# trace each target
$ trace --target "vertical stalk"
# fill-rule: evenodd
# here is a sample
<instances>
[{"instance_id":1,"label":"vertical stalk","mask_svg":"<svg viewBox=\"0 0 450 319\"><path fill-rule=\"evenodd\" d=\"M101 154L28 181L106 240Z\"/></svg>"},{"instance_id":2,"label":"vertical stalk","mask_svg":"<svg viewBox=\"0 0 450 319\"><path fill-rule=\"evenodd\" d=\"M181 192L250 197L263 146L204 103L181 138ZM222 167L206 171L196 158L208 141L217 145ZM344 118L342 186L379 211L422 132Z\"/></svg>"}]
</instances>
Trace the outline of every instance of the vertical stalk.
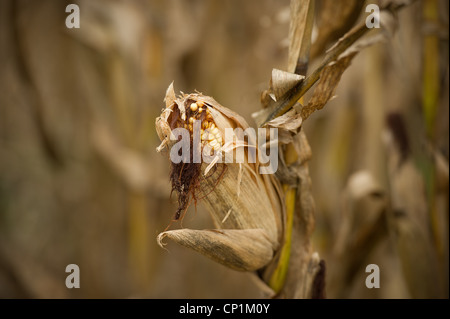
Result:
<instances>
[{"instance_id":1,"label":"vertical stalk","mask_svg":"<svg viewBox=\"0 0 450 319\"><path fill-rule=\"evenodd\" d=\"M425 123L427 134L430 139L434 139L434 125L437 112L440 87L439 82L439 41L438 34L434 33L425 35L423 46L424 46L423 57L423 77L422 100ZM431 24L437 26L439 22L439 11L438 0L425 0L423 4L424 8L424 20L425 24Z\"/></svg>"},{"instance_id":2,"label":"vertical stalk","mask_svg":"<svg viewBox=\"0 0 450 319\"><path fill-rule=\"evenodd\" d=\"M290 41L288 64L287 71L305 76L308 68L313 24L314 20L315 0L291 0L291 19L289 35ZM278 264L269 280L269 285L277 294L281 291L286 281L289 266L291 259L292 236L294 224L294 216L296 212L297 202L299 198L298 189L299 185L293 186L287 184L283 184L286 207L286 220L283 244ZM298 161L298 156L293 144L288 144L283 155L287 166L292 165Z\"/></svg>"},{"instance_id":3,"label":"vertical stalk","mask_svg":"<svg viewBox=\"0 0 450 319\"><path fill-rule=\"evenodd\" d=\"M439 39L437 32L433 31L436 28L428 28L431 33L425 35L423 45L423 54L422 105L427 137L433 145L436 137L435 125L439 99L440 90ZM427 191L431 225L435 243L438 252L441 258L445 254L442 240L443 236L440 232L440 220L436 206L435 186L436 176L435 166L430 162L425 168L425 176ZM424 25L439 26L439 4L438 0L425 0L423 3L423 13Z\"/></svg>"}]
</instances>

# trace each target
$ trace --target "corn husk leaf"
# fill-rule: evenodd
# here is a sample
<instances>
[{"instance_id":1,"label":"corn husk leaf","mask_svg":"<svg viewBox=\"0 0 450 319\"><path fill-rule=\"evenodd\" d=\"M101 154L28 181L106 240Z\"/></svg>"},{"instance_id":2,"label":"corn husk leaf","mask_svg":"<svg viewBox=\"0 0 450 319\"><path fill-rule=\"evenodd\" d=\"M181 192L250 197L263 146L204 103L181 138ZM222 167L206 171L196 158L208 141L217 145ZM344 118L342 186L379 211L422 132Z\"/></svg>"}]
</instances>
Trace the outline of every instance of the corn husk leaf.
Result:
<instances>
[{"instance_id":1,"label":"corn husk leaf","mask_svg":"<svg viewBox=\"0 0 450 319\"><path fill-rule=\"evenodd\" d=\"M164 238L168 238L181 245L190 248L215 261L235 270L242 271L255 271L263 267L269 263L273 256L273 252L271 240L267 237L267 233L262 229L247 229L239 230L235 229L205 230L182 229L164 232L158 235L158 244L162 247Z\"/></svg>"}]
</instances>

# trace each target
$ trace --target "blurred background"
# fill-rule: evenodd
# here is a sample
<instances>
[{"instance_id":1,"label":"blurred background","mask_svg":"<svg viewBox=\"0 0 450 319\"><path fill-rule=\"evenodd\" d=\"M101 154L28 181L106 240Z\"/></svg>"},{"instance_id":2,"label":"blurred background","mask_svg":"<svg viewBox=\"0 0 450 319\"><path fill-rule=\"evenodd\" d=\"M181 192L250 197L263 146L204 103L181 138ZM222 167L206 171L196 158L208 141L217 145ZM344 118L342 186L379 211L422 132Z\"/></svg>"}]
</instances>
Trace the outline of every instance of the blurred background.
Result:
<instances>
[{"instance_id":1,"label":"blurred background","mask_svg":"<svg viewBox=\"0 0 450 319\"><path fill-rule=\"evenodd\" d=\"M232 271L193 252L169 242L165 251L156 244L156 236L168 226L176 210L176 198L170 196L168 159L155 151L159 143L154 124L164 105L165 90L173 80L175 90L187 93L197 90L242 115L253 125L251 114L260 109L260 93L268 87L272 68L286 69L288 53L289 0L129 1L111 0L57 1L0 0L0 298L260 298L261 293L248 274ZM448 1L425 0L416 2L399 13L396 33L386 41L366 49L357 56L343 76L334 100L303 123L313 152L310 168L316 206L316 229L313 240L315 248L327 263L327 296L331 298L383 298L448 297L448 161L449 151L448 110ZM314 68L323 53L346 29L327 37L320 33L320 26L339 17L339 12L353 1L340 1L334 17L321 16L319 11L337 1L318 0ZM406 162L411 164L406 173L389 164L393 153L389 138L389 126L393 136L404 136L407 142ZM212 228L212 222L201 204L190 208L182 223L171 227ZM381 289L366 289L365 265L373 263L381 268ZM66 29L66 6L71 3L80 5L80 29ZM78 264L81 274L80 289L66 289L67 264ZM348 19L350 28L358 16ZM363 7L359 19L366 19ZM418 261L431 266L417 267ZM408 207L419 212L410 214Z\"/></svg>"}]
</instances>

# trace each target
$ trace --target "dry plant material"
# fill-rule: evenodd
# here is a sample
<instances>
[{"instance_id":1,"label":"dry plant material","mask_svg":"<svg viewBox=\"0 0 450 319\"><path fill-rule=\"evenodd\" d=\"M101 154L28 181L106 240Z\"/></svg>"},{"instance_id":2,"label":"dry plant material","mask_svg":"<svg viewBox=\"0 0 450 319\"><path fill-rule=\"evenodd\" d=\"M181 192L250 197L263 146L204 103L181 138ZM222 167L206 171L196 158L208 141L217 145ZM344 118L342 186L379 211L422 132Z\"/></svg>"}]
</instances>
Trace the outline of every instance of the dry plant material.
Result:
<instances>
[{"instance_id":1,"label":"dry plant material","mask_svg":"<svg viewBox=\"0 0 450 319\"><path fill-rule=\"evenodd\" d=\"M438 298L443 295L445 274L439 271L439 261L436 248L434 244L425 190L425 182L423 176L415 165L410 149L406 129L402 115L398 113L390 113L387 118L387 128L384 135L388 158L388 163L391 203L392 207L388 214L389 227L394 239L400 260L405 281L413 298Z\"/></svg>"},{"instance_id":2,"label":"dry plant material","mask_svg":"<svg viewBox=\"0 0 450 319\"><path fill-rule=\"evenodd\" d=\"M279 153L280 163L279 168L276 174L283 186L286 206L286 215L283 245L277 257L268 267L264 275L265 280L280 298L324 298L324 278L320 278L324 273L324 262L321 266L318 254L313 251L310 239L315 224L314 209L314 202L311 191L311 181L309 175L308 162L311 156L310 149L305 135L301 128L303 120L298 111L302 106L297 102L298 107L264 124L263 127L269 127L278 129L279 135L279 146L283 151ZM263 92L262 99L263 110L255 115L256 122L260 125L275 106L277 102L289 95L293 87L303 83L308 66L312 31L315 1L308 1L292 0L291 5L291 19L289 36L290 40L289 55L287 72L273 69L269 89Z\"/></svg>"},{"instance_id":3,"label":"dry plant material","mask_svg":"<svg viewBox=\"0 0 450 319\"><path fill-rule=\"evenodd\" d=\"M262 123L263 124L268 122L292 109L296 104L305 94L321 77L322 73L326 67L331 65L335 62L351 54L351 52L359 52L360 50L381 40L383 36L392 36L395 30L397 21L395 17L396 12L414 0L406 0L404 1L389 1L380 11L380 19L382 27L382 36L377 34L371 38L367 39L360 39L372 29L367 28L364 22L356 26L348 32L327 51L326 55L318 67L302 81L300 81L287 92L284 96L268 107L264 114L268 116ZM341 71L335 71L342 73L345 69Z\"/></svg>"},{"instance_id":4,"label":"dry plant material","mask_svg":"<svg viewBox=\"0 0 450 319\"><path fill-rule=\"evenodd\" d=\"M387 236L386 213L388 206L388 199L384 190L378 183L373 175L368 170L363 170L354 173L349 177L348 182L342 194L340 215L336 217L340 220L335 237L332 254L329 263L334 266L331 269L331 278L329 287L332 294L340 298L347 298L348 291L344 288L350 286L356 279L360 269L364 269L366 265L370 263L370 257L376 246Z\"/></svg>"},{"instance_id":5,"label":"dry plant material","mask_svg":"<svg viewBox=\"0 0 450 319\"><path fill-rule=\"evenodd\" d=\"M191 248L214 260L234 269L244 271L253 271L261 269L271 261L280 244L280 238L282 238L283 202L279 183L273 175L259 174L260 163L257 156L255 162L249 161L249 145L254 145L257 155L259 151L256 142L250 143L250 136L247 140L235 135L232 141L224 141L225 128L246 130L248 126L244 119L232 111L222 106L212 98L198 93L186 94L176 97L171 84L165 97L166 107L156 121L157 133L162 142L157 151L165 149L170 151L178 141L173 132L177 128L188 128L191 150L199 147L202 154L217 151L210 163L205 162L203 157L200 163L193 163L193 151L189 157L177 164L170 162L171 168L170 178L173 192L177 193L179 206L175 214L175 220L181 219L192 202L200 201L209 211L217 228L212 230L177 229L161 233L158 237L158 243L163 247L163 239L167 237L181 245ZM233 155L236 149L244 149L244 161L218 163L223 159ZM196 144L195 120L200 121L201 129L200 136Z\"/></svg>"},{"instance_id":6,"label":"dry plant material","mask_svg":"<svg viewBox=\"0 0 450 319\"><path fill-rule=\"evenodd\" d=\"M316 39L312 45L311 52L311 57L312 59L324 53L329 45L340 38L343 35L351 28L358 18L366 2L359 0L348 0L344 1L328 0L319 1L316 20L317 30L317 35Z\"/></svg>"},{"instance_id":7,"label":"dry plant material","mask_svg":"<svg viewBox=\"0 0 450 319\"><path fill-rule=\"evenodd\" d=\"M290 13L291 19L290 18L289 40L288 71L294 73L294 74L305 75L306 73L309 60L309 54L311 43L311 38L314 18L315 2L314 0L306 0L302 1L291 1L290 9L291 9Z\"/></svg>"},{"instance_id":8,"label":"dry plant material","mask_svg":"<svg viewBox=\"0 0 450 319\"><path fill-rule=\"evenodd\" d=\"M291 3L291 18L288 72L273 69L269 89L263 92L261 99L263 110L253 116L259 127L279 129L279 146L283 151L279 153L279 168L276 175L260 175L258 169L259 163L248 162L248 142L236 138L232 143L223 143L224 128L247 128L245 121L235 113L217 103L213 98L198 93L184 94L177 98L171 85L166 93L166 107L156 122L157 132L162 142L157 150L171 149L177 141L171 138L173 129L184 127L189 130L191 151L197 147L192 125L199 120L204 131L212 124L220 134L201 132L200 149L209 148L220 152L213 162L192 164L192 154L183 162L172 165L171 173L172 191L177 192L179 205L174 220L181 219L192 201L197 202L200 196L218 228L214 230L200 230L182 229L162 232L158 237L158 243L163 247L163 239L167 237L233 269L245 271L257 271L258 276L280 297L296 298L325 297L324 280L325 264L313 250L310 239L314 228L315 221L308 162L311 157L311 151L305 135L301 128L302 124L315 110L319 110L331 99L343 73L350 64L353 58L361 49L384 38L377 34L372 38L360 40L369 30L364 23L347 32L327 53L322 62L311 74L305 77L309 59L314 8L314 1L293 1ZM393 13L404 5L393 1L382 9L383 30L389 35L393 33L396 21ZM245 163L233 163L219 164L219 159L231 155L234 150L241 147L245 149ZM310 100L303 107L298 100L319 80ZM359 7L353 1L349 13L353 18Z\"/></svg>"},{"instance_id":9,"label":"dry plant material","mask_svg":"<svg viewBox=\"0 0 450 319\"><path fill-rule=\"evenodd\" d=\"M320 75L320 79L314 91L314 93L307 105L304 106L301 111L301 116L304 120L308 118L314 111L322 109L325 104L333 97L335 90L340 80L343 73L347 69L357 52L353 52L341 58L337 61L333 63L328 64L322 71Z\"/></svg>"}]
</instances>

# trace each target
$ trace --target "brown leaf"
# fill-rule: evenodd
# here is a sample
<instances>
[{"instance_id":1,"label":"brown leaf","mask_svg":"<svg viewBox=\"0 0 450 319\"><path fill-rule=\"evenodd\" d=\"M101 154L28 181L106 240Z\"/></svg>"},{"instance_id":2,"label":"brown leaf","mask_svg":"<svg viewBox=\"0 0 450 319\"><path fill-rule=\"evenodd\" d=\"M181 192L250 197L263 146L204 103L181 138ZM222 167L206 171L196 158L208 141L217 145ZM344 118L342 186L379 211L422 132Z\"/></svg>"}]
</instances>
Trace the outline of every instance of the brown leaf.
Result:
<instances>
[{"instance_id":1,"label":"brown leaf","mask_svg":"<svg viewBox=\"0 0 450 319\"><path fill-rule=\"evenodd\" d=\"M262 110L259 111L252 114L252 116L258 126L262 126L261 125L267 117L273 110L274 103L282 99L286 98L285 96L292 88L296 86L304 80L305 76L292 73L276 69L273 69L272 72L268 90L263 91L261 98Z\"/></svg>"},{"instance_id":2,"label":"brown leaf","mask_svg":"<svg viewBox=\"0 0 450 319\"><path fill-rule=\"evenodd\" d=\"M289 41L290 41L287 71L298 74L305 75L308 64L314 14L314 5L315 1L305 0L291 0L291 17L289 33Z\"/></svg>"},{"instance_id":3,"label":"brown leaf","mask_svg":"<svg viewBox=\"0 0 450 319\"><path fill-rule=\"evenodd\" d=\"M301 115L303 120L307 119L314 111L322 109L325 104L333 97L335 90L340 80L343 73L347 68L350 64L351 61L356 54L356 51L334 62L328 64L322 71L320 75L320 79L314 92L307 105L302 108Z\"/></svg>"},{"instance_id":4,"label":"brown leaf","mask_svg":"<svg viewBox=\"0 0 450 319\"><path fill-rule=\"evenodd\" d=\"M272 100L276 101L281 98L291 89L305 78L305 76L297 74L276 69L273 69L271 78L270 87L270 92L273 93L274 99Z\"/></svg>"},{"instance_id":5,"label":"brown leaf","mask_svg":"<svg viewBox=\"0 0 450 319\"><path fill-rule=\"evenodd\" d=\"M340 38L343 35L352 27L358 18L365 3L364 1L358 0L334 1L336 0L323 0L319 2L318 8L317 21L318 31L316 39L313 44L311 50L311 58L314 58L324 53L329 45Z\"/></svg>"}]
</instances>

